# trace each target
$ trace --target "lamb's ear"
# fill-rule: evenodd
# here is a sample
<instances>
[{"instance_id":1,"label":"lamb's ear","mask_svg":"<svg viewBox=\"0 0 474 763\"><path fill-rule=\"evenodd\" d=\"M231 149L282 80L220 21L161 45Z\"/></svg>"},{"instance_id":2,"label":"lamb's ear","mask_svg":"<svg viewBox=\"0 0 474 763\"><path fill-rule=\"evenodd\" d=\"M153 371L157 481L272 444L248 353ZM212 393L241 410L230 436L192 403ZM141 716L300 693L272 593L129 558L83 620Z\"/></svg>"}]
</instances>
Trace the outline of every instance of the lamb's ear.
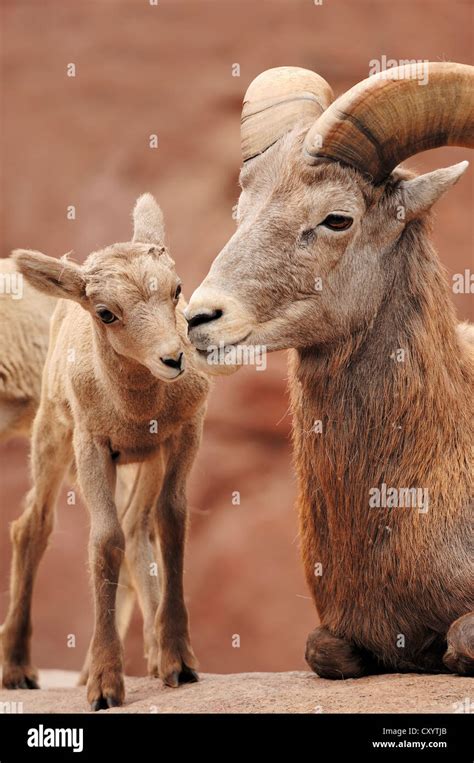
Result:
<instances>
[{"instance_id":1,"label":"lamb's ear","mask_svg":"<svg viewBox=\"0 0 474 763\"><path fill-rule=\"evenodd\" d=\"M154 244L158 245L163 243L165 233L164 228L163 214L159 206L151 194L147 193L139 197L136 202L133 212L134 229L132 242Z\"/></svg>"},{"instance_id":2,"label":"lamb's ear","mask_svg":"<svg viewBox=\"0 0 474 763\"><path fill-rule=\"evenodd\" d=\"M81 302L85 297L85 280L80 266L65 259L56 259L37 251L27 250L15 250L12 255L18 269L32 286L48 295L60 298L72 299Z\"/></svg>"},{"instance_id":3,"label":"lamb's ear","mask_svg":"<svg viewBox=\"0 0 474 763\"><path fill-rule=\"evenodd\" d=\"M412 179L401 181L399 188L401 192L402 205L405 207L405 216L407 220L413 219L425 213L449 188L455 184L466 170L469 165L469 161L464 161L446 168L439 169Z\"/></svg>"}]
</instances>

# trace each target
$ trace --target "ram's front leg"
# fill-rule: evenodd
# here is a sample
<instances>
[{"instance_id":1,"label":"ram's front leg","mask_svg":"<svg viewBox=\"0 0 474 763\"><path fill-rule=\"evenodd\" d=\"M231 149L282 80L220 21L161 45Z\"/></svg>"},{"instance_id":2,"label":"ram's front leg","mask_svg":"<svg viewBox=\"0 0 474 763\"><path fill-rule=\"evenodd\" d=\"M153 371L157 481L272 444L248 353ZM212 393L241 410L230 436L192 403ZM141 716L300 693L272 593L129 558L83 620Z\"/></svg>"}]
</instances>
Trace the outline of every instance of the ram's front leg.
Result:
<instances>
[{"instance_id":1,"label":"ram's front leg","mask_svg":"<svg viewBox=\"0 0 474 763\"><path fill-rule=\"evenodd\" d=\"M94 631L90 649L90 662L87 686L87 698L94 711L123 704L124 697L122 647L116 627L115 611L117 587L120 569L124 554L124 537L118 518L114 499L115 469L108 446L92 439L88 433L75 432L74 443L79 484L90 513L91 523L89 549L89 559L93 581L95 612Z\"/></svg>"},{"instance_id":2,"label":"ram's front leg","mask_svg":"<svg viewBox=\"0 0 474 763\"><path fill-rule=\"evenodd\" d=\"M188 625L188 614L184 600L183 585L183 565L187 518L186 493L186 480L199 445L201 433L201 421L184 427L180 435L175 438L169 453L164 480L157 507L155 518L158 538L160 543L162 562L162 596L155 621L160 652L159 667L159 675L167 686L176 687L181 683L197 681L197 662L191 646Z\"/></svg>"}]
</instances>

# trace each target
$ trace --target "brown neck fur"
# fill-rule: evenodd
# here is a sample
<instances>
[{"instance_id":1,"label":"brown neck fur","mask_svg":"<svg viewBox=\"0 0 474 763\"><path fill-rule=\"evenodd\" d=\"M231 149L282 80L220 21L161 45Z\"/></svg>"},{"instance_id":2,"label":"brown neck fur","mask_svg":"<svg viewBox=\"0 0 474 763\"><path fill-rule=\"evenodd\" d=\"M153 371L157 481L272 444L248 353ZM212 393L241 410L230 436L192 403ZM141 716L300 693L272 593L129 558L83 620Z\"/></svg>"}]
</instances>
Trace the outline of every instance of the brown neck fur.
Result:
<instances>
[{"instance_id":1,"label":"brown neck fur","mask_svg":"<svg viewBox=\"0 0 474 763\"><path fill-rule=\"evenodd\" d=\"M448 288L438 260L429 243L423 222L410 225L395 250L387 256L387 278L393 273L393 284L372 323L336 346L311 348L292 355L295 460L300 482L300 506L303 550L308 581L325 622L344 629L342 608L350 584L352 613L355 598L367 609L368 591L380 586L381 576L385 585L399 591L391 600L394 610L405 586L411 586L414 557L426 565L426 575L443 577L453 564L447 564L438 541L449 533L452 557L463 553L459 538L467 532L467 505L472 488L469 464L471 449L470 416L472 403L468 397L468 379L474 376L472 356L462 355ZM392 487L427 487L429 498L428 516L419 513L416 508L369 508L369 490L384 483ZM405 350L405 363L390 357L400 348ZM323 575L316 579L313 566L320 561L323 566ZM312 432L316 420L322 420L322 434ZM437 604L433 612L433 621L437 621Z\"/></svg>"}]
</instances>

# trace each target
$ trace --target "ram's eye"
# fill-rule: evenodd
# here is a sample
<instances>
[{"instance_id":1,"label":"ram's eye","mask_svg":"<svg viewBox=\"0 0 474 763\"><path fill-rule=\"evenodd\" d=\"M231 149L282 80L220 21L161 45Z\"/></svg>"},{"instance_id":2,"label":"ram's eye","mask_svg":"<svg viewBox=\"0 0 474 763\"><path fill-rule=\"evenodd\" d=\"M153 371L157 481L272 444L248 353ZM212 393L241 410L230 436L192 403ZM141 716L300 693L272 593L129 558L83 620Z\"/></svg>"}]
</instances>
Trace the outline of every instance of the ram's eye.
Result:
<instances>
[{"instance_id":1,"label":"ram's eye","mask_svg":"<svg viewBox=\"0 0 474 763\"><path fill-rule=\"evenodd\" d=\"M350 228L353 222L353 218L347 216L336 214L329 214L320 224L332 230L337 231L342 231L346 230Z\"/></svg>"},{"instance_id":2,"label":"ram's eye","mask_svg":"<svg viewBox=\"0 0 474 763\"><path fill-rule=\"evenodd\" d=\"M110 310L104 307L97 307L97 314L101 320L105 324L111 324L115 322L117 318Z\"/></svg>"},{"instance_id":3,"label":"ram's eye","mask_svg":"<svg viewBox=\"0 0 474 763\"><path fill-rule=\"evenodd\" d=\"M180 295L181 295L182 289L181 284L178 284L178 285L176 288L174 299L177 300L178 300Z\"/></svg>"}]
</instances>

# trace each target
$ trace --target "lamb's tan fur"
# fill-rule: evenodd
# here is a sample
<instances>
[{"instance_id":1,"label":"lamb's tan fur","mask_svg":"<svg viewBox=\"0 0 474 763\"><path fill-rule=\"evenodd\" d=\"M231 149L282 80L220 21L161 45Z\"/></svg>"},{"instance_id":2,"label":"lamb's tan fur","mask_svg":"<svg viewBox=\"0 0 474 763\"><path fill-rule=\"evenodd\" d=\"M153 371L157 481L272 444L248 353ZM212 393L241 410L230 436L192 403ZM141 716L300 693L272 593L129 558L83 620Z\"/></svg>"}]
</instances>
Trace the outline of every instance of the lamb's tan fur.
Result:
<instances>
[{"instance_id":1,"label":"lamb's tan fur","mask_svg":"<svg viewBox=\"0 0 474 763\"><path fill-rule=\"evenodd\" d=\"M114 245L89 256L82 267L64 259L59 261L36 252L15 252L17 266L32 285L61 298L52 319L51 339L44 372L40 406L33 426L32 453L33 487L27 497L24 515L12 525L13 553L10 606L3 632L4 663L3 682L6 687L36 686L36 674L30 663L31 597L35 572L52 528L54 503L68 463L74 461L79 484L91 516L90 557L95 599L95 629L91 644L87 696L94 710L123 703L124 696L121 645L115 622L116 589L126 543L126 564L141 602L150 673L159 674L170 687L196 678L196 661L189 641L187 612L183 597L183 559L186 523L186 478L199 445L208 387L207 376L195 368L194 353L187 339L182 297L175 297L179 283L163 241L162 215L152 196L143 195L134 209L134 242ZM139 477L121 526L114 499L117 465L139 463ZM160 597L152 567L156 554L150 542L150 518L159 543L162 590ZM120 319L106 326L97 314L105 306ZM181 352L185 354L186 374L182 376Z\"/></svg>"},{"instance_id":2,"label":"lamb's tan fur","mask_svg":"<svg viewBox=\"0 0 474 763\"><path fill-rule=\"evenodd\" d=\"M269 350L292 348L290 378L302 545L306 574L322 623L308 638L307 659L313 670L328 678L354 677L376 670L455 671L466 674L474 671L474 610L472 554L473 457L472 430L474 363L473 326L457 325L445 276L429 240L429 212L432 205L465 172L467 162L417 177L399 168L379 187L357 171L323 160L309 167L302 150L306 128L299 126L242 168L238 228L191 299L187 311L190 337L205 361L206 350L221 343L261 345ZM370 507L370 491L384 484L397 490L414 487L428 490L429 503L426 514L412 508ZM347 229L332 230L326 221L331 214L352 219Z\"/></svg>"},{"instance_id":3,"label":"lamb's tan fur","mask_svg":"<svg viewBox=\"0 0 474 763\"><path fill-rule=\"evenodd\" d=\"M0 441L5 442L14 437L29 437L40 400L41 382L49 342L50 322L57 300L31 287L29 283L17 270L13 259L2 259L0 265L0 272L5 278L5 287L0 293ZM135 600L135 591L125 562L121 568L116 607L117 629L123 642L129 625ZM121 521L129 506L129 501L135 482L138 465L131 465L118 470L116 500ZM22 277L20 293L14 295L8 279ZM88 672L87 659L81 674L81 683L86 683ZM0 657L2 652L0 637ZM19 285L16 279L15 288Z\"/></svg>"}]
</instances>

